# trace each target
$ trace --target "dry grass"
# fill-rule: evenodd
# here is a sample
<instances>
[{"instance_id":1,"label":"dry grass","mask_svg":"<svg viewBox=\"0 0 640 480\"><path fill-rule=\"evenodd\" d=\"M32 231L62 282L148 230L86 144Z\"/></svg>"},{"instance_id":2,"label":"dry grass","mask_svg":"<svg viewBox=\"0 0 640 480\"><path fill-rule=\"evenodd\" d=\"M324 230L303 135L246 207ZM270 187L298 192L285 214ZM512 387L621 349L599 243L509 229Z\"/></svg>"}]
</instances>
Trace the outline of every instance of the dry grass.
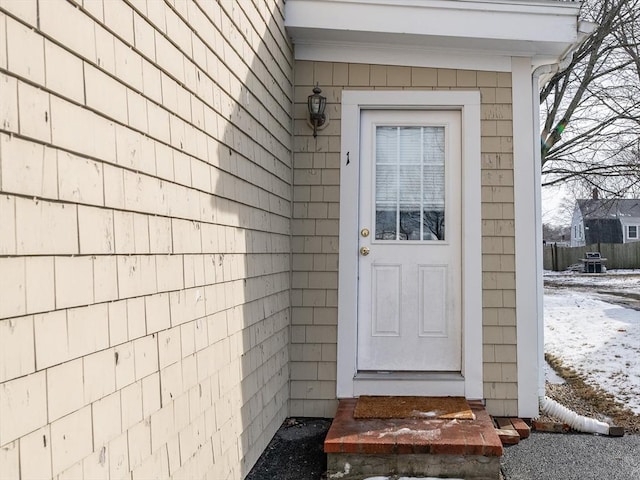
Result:
<instances>
[{"instance_id":1,"label":"dry grass","mask_svg":"<svg viewBox=\"0 0 640 480\"><path fill-rule=\"evenodd\" d=\"M547 383L546 392L548 396L581 415L587 416L611 423L624 428L627 433L640 433L640 415L636 415L614 399L612 395L599 388L588 385L581 376L571 369L563 365L559 358L545 352L545 358L549 364L567 383L563 385L554 385Z\"/></svg>"}]
</instances>

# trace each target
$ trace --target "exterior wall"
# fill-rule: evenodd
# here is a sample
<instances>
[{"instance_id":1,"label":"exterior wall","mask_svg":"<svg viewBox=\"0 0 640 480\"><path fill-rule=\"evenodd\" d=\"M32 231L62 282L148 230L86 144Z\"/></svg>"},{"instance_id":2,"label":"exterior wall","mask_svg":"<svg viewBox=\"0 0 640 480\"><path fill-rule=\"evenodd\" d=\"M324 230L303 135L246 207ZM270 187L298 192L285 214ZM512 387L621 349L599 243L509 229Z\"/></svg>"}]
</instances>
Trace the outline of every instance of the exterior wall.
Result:
<instances>
[{"instance_id":1,"label":"exterior wall","mask_svg":"<svg viewBox=\"0 0 640 480\"><path fill-rule=\"evenodd\" d=\"M0 2L0 478L28 478L241 478L247 473L288 413L288 363L290 266L292 50L283 28L283 0L212 1L21 0Z\"/></svg>"},{"instance_id":2,"label":"exterior wall","mask_svg":"<svg viewBox=\"0 0 640 480\"><path fill-rule=\"evenodd\" d=\"M340 103L342 89L451 89L480 90L482 102L482 194L483 320L484 391L489 412L496 415L517 415L515 268L511 85L511 75L507 73L319 62L297 61L295 65L294 216L292 225L293 241L291 368L291 415L333 416L337 402L335 398L337 315L337 294L340 143ZM317 82L327 97L328 124L314 139L307 123L306 99Z\"/></svg>"},{"instance_id":3,"label":"exterior wall","mask_svg":"<svg viewBox=\"0 0 640 480\"><path fill-rule=\"evenodd\" d=\"M605 243L620 244L625 243L626 229L622 224L620 219L605 218L588 219L584 221L584 225L580 222L579 227L580 231L583 232L583 238L577 246L581 246L600 243Z\"/></svg>"},{"instance_id":4,"label":"exterior wall","mask_svg":"<svg viewBox=\"0 0 640 480\"><path fill-rule=\"evenodd\" d=\"M576 206L572 215L571 230L570 235L571 233L570 246L572 247L583 246L585 245L583 217L579 207Z\"/></svg>"}]
</instances>

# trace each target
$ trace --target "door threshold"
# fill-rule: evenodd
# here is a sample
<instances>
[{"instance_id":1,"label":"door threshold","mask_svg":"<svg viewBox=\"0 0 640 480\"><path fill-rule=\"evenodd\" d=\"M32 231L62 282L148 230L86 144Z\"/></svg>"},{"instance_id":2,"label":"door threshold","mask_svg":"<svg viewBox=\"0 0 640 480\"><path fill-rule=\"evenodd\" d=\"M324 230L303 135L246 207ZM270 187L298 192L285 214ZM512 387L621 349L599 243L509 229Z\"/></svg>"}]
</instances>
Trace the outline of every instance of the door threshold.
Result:
<instances>
[{"instance_id":1,"label":"door threshold","mask_svg":"<svg viewBox=\"0 0 640 480\"><path fill-rule=\"evenodd\" d=\"M372 372L358 372L353 378L353 396L368 395L391 395L466 396L465 387L465 379L460 372L390 372L386 373Z\"/></svg>"},{"instance_id":2,"label":"door threshold","mask_svg":"<svg viewBox=\"0 0 640 480\"><path fill-rule=\"evenodd\" d=\"M381 381L390 380L402 380L406 381L410 380L423 381L464 381L463 375L459 372L427 372L405 371L358 371L354 377L354 380L377 380Z\"/></svg>"}]
</instances>

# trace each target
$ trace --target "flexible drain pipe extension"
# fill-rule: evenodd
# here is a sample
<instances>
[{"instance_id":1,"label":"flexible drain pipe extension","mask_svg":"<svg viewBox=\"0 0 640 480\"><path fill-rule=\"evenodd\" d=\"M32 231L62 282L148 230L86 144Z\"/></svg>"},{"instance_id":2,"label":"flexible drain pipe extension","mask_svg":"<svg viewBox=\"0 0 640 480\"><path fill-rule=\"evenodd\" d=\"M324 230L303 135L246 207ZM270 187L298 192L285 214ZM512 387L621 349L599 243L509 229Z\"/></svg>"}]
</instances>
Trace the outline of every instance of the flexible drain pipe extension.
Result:
<instances>
[{"instance_id":1,"label":"flexible drain pipe extension","mask_svg":"<svg viewBox=\"0 0 640 480\"><path fill-rule=\"evenodd\" d=\"M581 432L602 434L603 435L609 435L609 425L603 422L594 419L579 415L573 411L553 400L545 396L540 398L540 406L542 411L548 415L557 418L567 424L573 429Z\"/></svg>"}]
</instances>

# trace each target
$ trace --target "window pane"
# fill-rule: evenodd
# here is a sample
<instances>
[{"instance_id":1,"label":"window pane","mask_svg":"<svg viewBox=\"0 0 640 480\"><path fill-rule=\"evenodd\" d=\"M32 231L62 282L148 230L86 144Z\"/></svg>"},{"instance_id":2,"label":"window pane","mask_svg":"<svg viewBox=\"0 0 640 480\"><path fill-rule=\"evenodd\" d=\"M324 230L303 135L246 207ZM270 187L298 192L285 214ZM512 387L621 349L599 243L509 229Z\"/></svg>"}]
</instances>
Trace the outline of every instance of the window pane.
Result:
<instances>
[{"instance_id":1,"label":"window pane","mask_svg":"<svg viewBox=\"0 0 640 480\"><path fill-rule=\"evenodd\" d=\"M376 164L387 163L397 163L398 139L398 127L376 127Z\"/></svg>"},{"instance_id":2,"label":"window pane","mask_svg":"<svg viewBox=\"0 0 640 480\"><path fill-rule=\"evenodd\" d=\"M421 208L421 180L420 175L421 165L409 166L402 165L399 167L400 175L399 206L400 216L400 240L421 240L421 216L420 212Z\"/></svg>"},{"instance_id":3,"label":"window pane","mask_svg":"<svg viewBox=\"0 0 640 480\"><path fill-rule=\"evenodd\" d=\"M425 207L431 208L442 209L444 208L445 196L445 172L444 165L425 165L423 168L423 176L424 194L423 199Z\"/></svg>"},{"instance_id":4,"label":"window pane","mask_svg":"<svg viewBox=\"0 0 640 480\"><path fill-rule=\"evenodd\" d=\"M400 211L400 223L399 240L420 240L420 211L416 209L416 210L409 209Z\"/></svg>"},{"instance_id":5,"label":"window pane","mask_svg":"<svg viewBox=\"0 0 640 480\"><path fill-rule=\"evenodd\" d=\"M426 127L424 130L423 145L424 143L424 162L427 163L444 164L444 159L445 151L444 147L445 141L445 136L444 127Z\"/></svg>"},{"instance_id":6,"label":"window pane","mask_svg":"<svg viewBox=\"0 0 640 480\"><path fill-rule=\"evenodd\" d=\"M422 127L399 127L399 143L400 161L403 163L413 163L417 164L421 163L421 137Z\"/></svg>"},{"instance_id":7,"label":"window pane","mask_svg":"<svg viewBox=\"0 0 640 480\"><path fill-rule=\"evenodd\" d=\"M445 236L445 219L444 210L424 210L423 215L423 221L424 225L423 234L423 240L444 240Z\"/></svg>"},{"instance_id":8,"label":"window pane","mask_svg":"<svg viewBox=\"0 0 640 480\"><path fill-rule=\"evenodd\" d=\"M376 169L376 223L375 238L379 240L396 240L397 226L396 218L398 199L398 173L396 165L378 165Z\"/></svg>"},{"instance_id":9,"label":"window pane","mask_svg":"<svg viewBox=\"0 0 640 480\"><path fill-rule=\"evenodd\" d=\"M421 198L421 189L422 189L420 176L421 166L403 166L405 165L399 167L400 179L400 188L399 192L400 200L400 207L402 211L408 209L419 210Z\"/></svg>"},{"instance_id":10,"label":"window pane","mask_svg":"<svg viewBox=\"0 0 640 480\"><path fill-rule=\"evenodd\" d=\"M444 127L429 127L424 129L423 143L424 147L423 186L423 240L445 240L445 157L444 142L445 136Z\"/></svg>"},{"instance_id":11,"label":"window pane","mask_svg":"<svg viewBox=\"0 0 640 480\"><path fill-rule=\"evenodd\" d=\"M376 210L376 227L375 236L376 240L396 240L396 210Z\"/></svg>"},{"instance_id":12,"label":"window pane","mask_svg":"<svg viewBox=\"0 0 640 480\"><path fill-rule=\"evenodd\" d=\"M398 197L398 173L396 165L379 165L376 169L376 205L382 208L391 208L396 209Z\"/></svg>"}]
</instances>

